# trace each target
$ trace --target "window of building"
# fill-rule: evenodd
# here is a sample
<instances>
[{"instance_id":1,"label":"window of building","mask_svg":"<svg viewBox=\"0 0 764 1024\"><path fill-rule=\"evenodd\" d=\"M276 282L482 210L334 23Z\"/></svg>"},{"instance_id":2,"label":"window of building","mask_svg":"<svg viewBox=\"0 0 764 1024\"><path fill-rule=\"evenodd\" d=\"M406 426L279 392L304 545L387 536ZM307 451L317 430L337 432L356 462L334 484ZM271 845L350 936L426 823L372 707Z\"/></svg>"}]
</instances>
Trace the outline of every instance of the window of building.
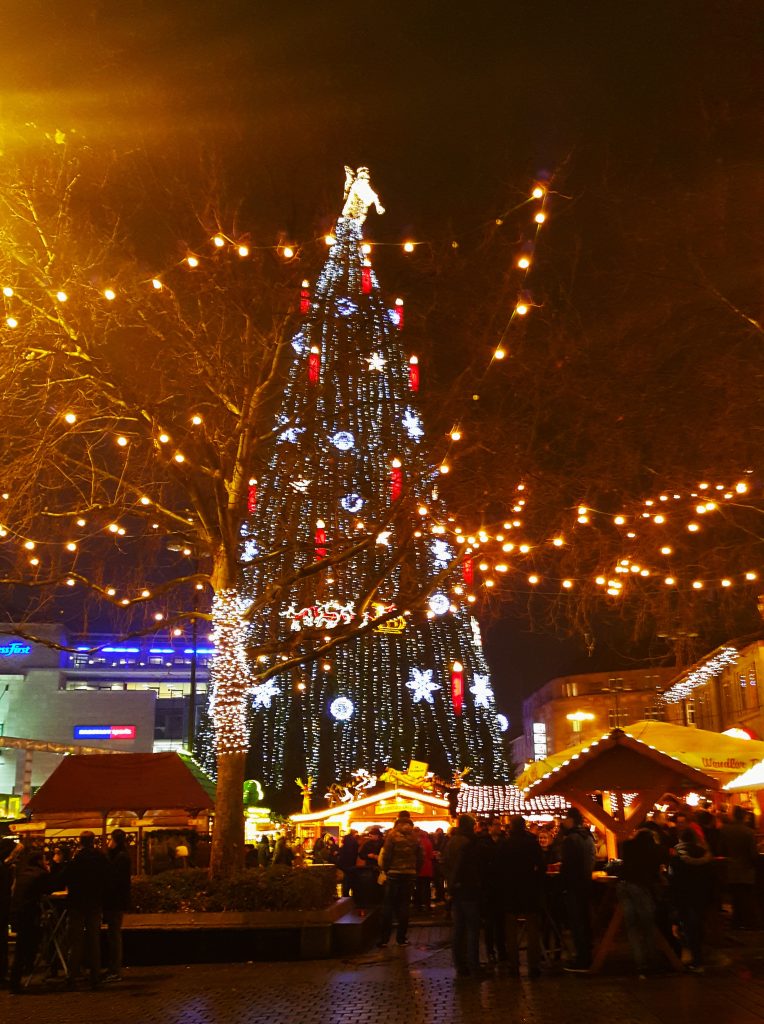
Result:
<instances>
[{"instance_id":1,"label":"window of building","mask_svg":"<svg viewBox=\"0 0 764 1024\"><path fill-rule=\"evenodd\" d=\"M623 709L610 708L608 712L608 722L610 729L619 728L628 723L629 717L628 712Z\"/></svg>"},{"instance_id":2,"label":"window of building","mask_svg":"<svg viewBox=\"0 0 764 1024\"><path fill-rule=\"evenodd\" d=\"M546 758L548 753L547 735L545 723L533 722L533 742L534 760L540 760Z\"/></svg>"},{"instance_id":3,"label":"window of building","mask_svg":"<svg viewBox=\"0 0 764 1024\"><path fill-rule=\"evenodd\" d=\"M685 704L686 714L686 725L691 726L696 724L696 703L694 699L688 699Z\"/></svg>"},{"instance_id":4,"label":"window of building","mask_svg":"<svg viewBox=\"0 0 764 1024\"><path fill-rule=\"evenodd\" d=\"M149 665L162 666L164 665L164 659L161 657L151 656L148 660Z\"/></svg>"}]
</instances>

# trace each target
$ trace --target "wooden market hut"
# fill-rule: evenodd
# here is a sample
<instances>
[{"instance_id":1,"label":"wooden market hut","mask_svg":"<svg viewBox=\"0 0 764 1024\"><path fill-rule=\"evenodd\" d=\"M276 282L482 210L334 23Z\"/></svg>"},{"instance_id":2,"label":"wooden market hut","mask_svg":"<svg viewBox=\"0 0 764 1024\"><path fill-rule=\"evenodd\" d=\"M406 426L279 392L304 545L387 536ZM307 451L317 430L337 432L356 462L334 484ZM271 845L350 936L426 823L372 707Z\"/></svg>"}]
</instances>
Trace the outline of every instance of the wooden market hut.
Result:
<instances>
[{"instance_id":1,"label":"wooden market hut","mask_svg":"<svg viewBox=\"0 0 764 1024\"><path fill-rule=\"evenodd\" d=\"M682 795L690 791L719 789L719 782L707 773L693 767L616 728L609 734L583 748L528 785L525 792L531 796L558 794L565 797L587 817L605 830L610 857L616 855L615 841L624 839L640 825L653 805L667 793Z\"/></svg>"},{"instance_id":2,"label":"wooden market hut","mask_svg":"<svg viewBox=\"0 0 764 1024\"><path fill-rule=\"evenodd\" d=\"M152 753L116 753L106 758L80 754L67 756L30 800L26 809L31 818L29 825L17 829L61 837L77 835L84 828L105 834L108 828L118 826L137 833L138 847L145 830L172 829L206 834L209 829L209 817L214 808L214 800L177 752Z\"/></svg>"}]
</instances>

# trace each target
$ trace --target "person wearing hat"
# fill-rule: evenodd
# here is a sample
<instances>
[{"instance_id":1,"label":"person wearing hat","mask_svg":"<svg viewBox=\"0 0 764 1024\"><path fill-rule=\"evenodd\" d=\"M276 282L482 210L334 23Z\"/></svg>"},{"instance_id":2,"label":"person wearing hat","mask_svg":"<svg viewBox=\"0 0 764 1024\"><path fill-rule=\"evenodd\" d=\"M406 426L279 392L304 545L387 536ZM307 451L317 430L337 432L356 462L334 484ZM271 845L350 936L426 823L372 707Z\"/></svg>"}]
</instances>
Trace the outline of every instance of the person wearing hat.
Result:
<instances>
[{"instance_id":1,"label":"person wearing hat","mask_svg":"<svg viewBox=\"0 0 764 1024\"><path fill-rule=\"evenodd\" d=\"M380 948L386 946L391 936L393 920L397 921L396 936L397 944L402 947L408 944L407 935L411 902L422 857L421 847L416 837L410 814L407 810L401 810L393 827L386 836L379 858L379 868L386 876L383 910L380 938L377 944Z\"/></svg>"},{"instance_id":2,"label":"person wearing hat","mask_svg":"<svg viewBox=\"0 0 764 1024\"><path fill-rule=\"evenodd\" d=\"M590 969L592 958L592 941L590 911L592 879L596 858L596 848L590 829L584 825L582 814L577 807L570 807L562 823L563 840L561 844L560 881L564 896L566 910L575 952L574 960L565 966L565 970L577 973L585 973Z\"/></svg>"}]
</instances>

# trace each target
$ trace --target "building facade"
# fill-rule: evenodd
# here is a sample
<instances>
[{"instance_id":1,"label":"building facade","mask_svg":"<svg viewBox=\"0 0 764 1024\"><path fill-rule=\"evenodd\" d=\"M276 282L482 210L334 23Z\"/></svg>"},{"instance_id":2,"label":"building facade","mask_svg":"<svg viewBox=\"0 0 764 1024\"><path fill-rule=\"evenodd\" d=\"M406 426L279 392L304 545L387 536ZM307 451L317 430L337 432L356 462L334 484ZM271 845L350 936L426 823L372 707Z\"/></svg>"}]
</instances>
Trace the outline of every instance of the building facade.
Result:
<instances>
[{"instance_id":1,"label":"building facade","mask_svg":"<svg viewBox=\"0 0 764 1024\"><path fill-rule=\"evenodd\" d=\"M197 706L200 710L206 696L209 658L214 649L201 639L193 648L187 638L168 638L167 633L123 641L107 635L69 635L58 625L36 625L26 630L41 639L41 643L6 634L0 635L0 736L70 745L97 746L125 752L148 752L186 745L192 674L196 676ZM40 786L59 762L62 755L36 752L30 758L25 751L0 747L0 798ZM49 644L70 648L64 652Z\"/></svg>"},{"instance_id":2,"label":"building facade","mask_svg":"<svg viewBox=\"0 0 764 1024\"><path fill-rule=\"evenodd\" d=\"M660 695L677 673L673 668L652 668L565 676L552 679L523 702L523 735L512 742L513 759L518 767L530 760L539 760L566 748L602 734L613 728L625 726L641 719L663 719L665 710Z\"/></svg>"}]
</instances>

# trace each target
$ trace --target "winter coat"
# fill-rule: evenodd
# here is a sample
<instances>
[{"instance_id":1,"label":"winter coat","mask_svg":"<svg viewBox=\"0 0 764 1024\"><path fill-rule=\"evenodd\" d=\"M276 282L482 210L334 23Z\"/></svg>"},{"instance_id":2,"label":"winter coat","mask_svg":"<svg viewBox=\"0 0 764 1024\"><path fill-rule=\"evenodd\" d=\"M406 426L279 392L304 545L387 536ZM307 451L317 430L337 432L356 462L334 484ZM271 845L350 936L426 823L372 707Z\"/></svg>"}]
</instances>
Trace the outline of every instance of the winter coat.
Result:
<instances>
[{"instance_id":1,"label":"winter coat","mask_svg":"<svg viewBox=\"0 0 764 1024\"><path fill-rule=\"evenodd\" d=\"M720 835L720 853L727 858L726 877L728 884L753 885L756 879L757 848L754 832L743 823L733 822L723 826Z\"/></svg>"},{"instance_id":2,"label":"winter coat","mask_svg":"<svg viewBox=\"0 0 764 1024\"><path fill-rule=\"evenodd\" d=\"M105 896L104 909L111 912L122 913L131 910L131 862L130 855L124 847L117 847L108 851L109 873L108 884Z\"/></svg>"},{"instance_id":3,"label":"winter coat","mask_svg":"<svg viewBox=\"0 0 764 1024\"><path fill-rule=\"evenodd\" d=\"M81 848L65 867L57 878L57 882L65 884L68 891L68 903L71 908L84 912L102 910L110 878L109 864L103 853L92 848Z\"/></svg>"},{"instance_id":4,"label":"winter coat","mask_svg":"<svg viewBox=\"0 0 764 1024\"><path fill-rule=\"evenodd\" d=\"M655 894L661 881L661 865L666 862L666 857L660 846L655 840L651 831L641 829L635 837L624 842L622 849L622 862L618 871L618 877L623 881L637 885Z\"/></svg>"},{"instance_id":5,"label":"winter coat","mask_svg":"<svg viewBox=\"0 0 764 1024\"><path fill-rule=\"evenodd\" d=\"M16 875L11 894L10 915L12 921L16 921L22 918L36 917L40 910L40 901L45 894L50 891L50 878L46 869L38 865L25 865L20 863L16 870Z\"/></svg>"},{"instance_id":6,"label":"winter coat","mask_svg":"<svg viewBox=\"0 0 764 1024\"><path fill-rule=\"evenodd\" d=\"M499 847L502 859L503 886L505 907L508 912L516 914L524 912L531 912L540 910L542 898L542 889L545 876L545 865L543 853L537 837L526 830L511 832L509 836Z\"/></svg>"},{"instance_id":7,"label":"winter coat","mask_svg":"<svg viewBox=\"0 0 764 1024\"><path fill-rule=\"evenodd\" d=\"M422 861L418 872L418 876L424 878L432 878L434 873L433 853L434 853L432 842L426 833L422 832L418 837L418 841L422 852Z\"/></svg>"},{"instance_id":8,"label":"winter coat","mask_svg":"<svg viewBox=\"0 0 764 1024\"><path fill-rule=\"evenodd\" d=\"M677 905L695 904L700 907L705 906L710 890L713 858L707 848L697 842L690 843L679 841L675 847L669 866L669 877L670 891Z\"/></svg>"},{"instance_id":9,"label":"winter coat","mask_svg":"<svg viewBox=\"0 0 764 1024\"><path fill-rule=\"evenodd\" d=\"M483 855L480 842L471 832L458 829L451 835L443 857L443 870L448 883L449 892L452 897L467 900L479 900L481 896L483 877L482 865Z\"/></svg>"},{"instance_id":10,"label":"winter coat","mask_svg":"<svg viewBox=\"0 0 764 1024\"><path fill-rule=\"evenodd\" d=\"M596 860L596 849L593 837L589 829L582 826L576 826L565 834L561 844L560 855L560 878L563 889L572 890L589 887Z\"/></svg>"},{"instance_id":11,"label":"winter coat","mask_svg":"<svg viewBox=\"0 0 764 1024\"><path fill-rule=\"evenodd\" d=\"M420 845L414 832L414 826L410 821L398 820L393 828L386 835L379 863L380 868L388 875L407 875L416 876L422 859L422 853Z\"/></svg>"},{"instance_id":12,"label":"winter coat","mask_svg":"<svg viewBox=\"0 0 764 1024\"><path fill-rule=\"evenodd\" d=\"M343 838L335 863L337 867L344 872L347 872L355 869L359 853L359 842L357 836L349 834Z\"/></svg>"}]
</instances>

